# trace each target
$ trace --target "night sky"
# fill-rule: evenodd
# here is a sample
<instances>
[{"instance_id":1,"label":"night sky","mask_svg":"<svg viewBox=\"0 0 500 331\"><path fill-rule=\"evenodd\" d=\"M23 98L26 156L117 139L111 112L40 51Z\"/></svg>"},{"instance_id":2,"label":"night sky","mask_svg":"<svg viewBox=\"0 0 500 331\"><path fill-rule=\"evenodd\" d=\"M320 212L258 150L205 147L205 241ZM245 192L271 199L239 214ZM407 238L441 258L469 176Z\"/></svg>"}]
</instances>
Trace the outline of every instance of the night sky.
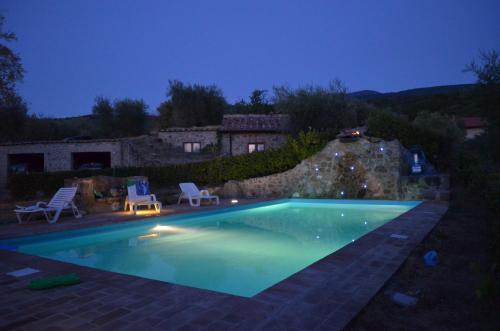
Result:
<instances>
[{"instance_id":1,"label":"night sky","mask_svg":"<svg viewBox=\"0 0 500 331\"><path fill-rule=\"evenodd\" d=\"M462 72L463 67L483 49L500 48L500 1L421 0L367 1L240 1L236 0L218 1L127 1L87 0L83 1L1 0L0 10L6 18L5 30L16 32L19 41L10 45L20 55L26 71L24 83L19 86L20 93L27 102L30 112L56 117L74 116L90 113L94 98L99 94L111 98L143 98L154 114L159 103L164 100L169 78L189 83L215 84L221 88L229 102L246 99L253 89L270 89L277 84L295 87L311 84L324 85L336 78L342 79L351 91L370 89L383 92L438 85L469 83L474 81L473 75Z\"/></svg>"}]
</instances>

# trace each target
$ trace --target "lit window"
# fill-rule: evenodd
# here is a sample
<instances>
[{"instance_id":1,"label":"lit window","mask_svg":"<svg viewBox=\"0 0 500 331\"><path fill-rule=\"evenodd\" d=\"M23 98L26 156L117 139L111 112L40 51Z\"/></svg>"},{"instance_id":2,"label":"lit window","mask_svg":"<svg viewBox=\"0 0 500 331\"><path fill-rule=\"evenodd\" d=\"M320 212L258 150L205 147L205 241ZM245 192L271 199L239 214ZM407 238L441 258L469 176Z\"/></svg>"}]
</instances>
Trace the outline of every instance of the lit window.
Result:
<instances>
[{"instance_id":1,"label":"lit window","mask_svg":"<svg viewBox=\"0 0 500 331\"><path fill-rule=\"evenodd\" d=\"M184 152L189 153L199 153L201 149L201 143L195 142L197 143L193 143L189 142L190 143L184 143Z\"/></svg>"},{"instance_id":2,"label":"lit window","mask_svg":"<svg viewBox=\"0 0 500 331\"><path fill-rule=\"evenodd\" d=\"M252 153L258 151L256 152L264 151L265 149L265 144L261 143L249 143L248 146L248 153Z\"/></svg>"}]
</instances>

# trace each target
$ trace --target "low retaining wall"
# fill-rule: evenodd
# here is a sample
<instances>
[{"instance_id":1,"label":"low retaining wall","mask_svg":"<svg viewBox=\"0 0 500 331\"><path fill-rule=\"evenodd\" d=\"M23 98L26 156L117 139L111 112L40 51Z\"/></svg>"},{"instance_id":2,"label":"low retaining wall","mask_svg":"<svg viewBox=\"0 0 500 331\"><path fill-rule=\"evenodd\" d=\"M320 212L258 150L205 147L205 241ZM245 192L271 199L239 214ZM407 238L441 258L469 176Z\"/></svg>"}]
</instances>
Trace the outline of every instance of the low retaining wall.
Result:
<instances>
[{"instance_id":1,"label":"low retaining wall","mask_svg":"<svg viewBox=\"0 0 500 331\"><path fill-rule=\"evenodd\" d=\"M437 174L435 175L413 176L401 176L401 182L402 194L405 200L439 200L446 201L450 200L450 179L448 174Z\"/></svg>"}]
</instances>

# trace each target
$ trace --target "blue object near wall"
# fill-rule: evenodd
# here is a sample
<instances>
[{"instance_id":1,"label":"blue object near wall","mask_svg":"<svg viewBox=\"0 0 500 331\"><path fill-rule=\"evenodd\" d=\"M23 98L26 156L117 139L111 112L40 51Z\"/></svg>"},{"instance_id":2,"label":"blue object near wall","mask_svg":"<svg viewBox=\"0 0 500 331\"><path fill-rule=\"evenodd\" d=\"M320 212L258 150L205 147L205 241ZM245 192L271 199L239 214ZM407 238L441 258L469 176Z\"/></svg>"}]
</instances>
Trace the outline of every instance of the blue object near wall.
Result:
<instances>
[{"instance_id":1,"label":"blue object near wall","mask_svg":"<svg viewBox=\"0 0 500 331\"><path fill-rule=\"evenodd\" d=\"M424 261L427 266L433 267L437 265L438 263L438 253L434 250L429 250L424 256Z\"/></svg>"},{"instance_id":2,"label":"blue object near wall","mask_svg":"<svg viewBox=\"0 0 500 331\"><path fill-rule=\"evenodd\" d=\"M413 145L409 150L407 154L407 160L410 166L410 173L413 175L426 175L433 174L434 170L432 166L428 161L421 147L417 145Z\"/></svg>"}]
</instances>

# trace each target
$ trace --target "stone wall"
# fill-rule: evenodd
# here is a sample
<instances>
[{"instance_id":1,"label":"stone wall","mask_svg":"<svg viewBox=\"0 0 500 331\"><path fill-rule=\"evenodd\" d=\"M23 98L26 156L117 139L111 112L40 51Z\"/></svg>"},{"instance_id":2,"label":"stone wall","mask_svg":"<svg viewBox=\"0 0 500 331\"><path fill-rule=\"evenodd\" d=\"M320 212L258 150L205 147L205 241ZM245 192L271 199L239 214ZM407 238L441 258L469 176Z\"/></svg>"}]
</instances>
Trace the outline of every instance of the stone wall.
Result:
<instances>
[{"instance_id":1,"label":"stone wall","mask_svg":"<svg viewBox=\"0 0 500 331\"><path fill-rule=\"evenodd\" d=\"M142 136L140 137L130 138L123 140L124 162L123 166L134 167L142 167L161 166L173 164L179 164L200 162L212 159L218 155L218 152L185 153L182 148L174 147L170 144L165 142L160 138L155 136Z\"/></svg>"},{"instance_id":2,"label":"stone wall","mask_svg":"<svg viewBox=\"0 0 500 331\"><path fill-rule=\"evenodd\" d=\"M292 197L333 198L395 199L402 199L400 184L400 176L404 150L397 140L389 142L372 138L362 138L355 142L343 143L338 140L330 141L322 151L303 161L294 168L285 172L268 176L240 181L231 181L224 185L223 193L225 197Z\"/></svg>"},{"instance_id":3,"label":"stone wall","mask_svg":"<svg viewBox=\"0 0 500 331\"><path fill-rule=\"evenodd\" d=\"M149 136L148 135L130 138L90 140L82 141L51 141L27 143L17 143L0 145L0 190L6 186L9 167L9 155L22 154L43 154L43 172L68 171L73 170L73 153L88 152L105 152L110 154L110 167L114 168L125 167L141 167L200 162L212 159L218 156L218 153L184 153L181 148L175 148L164 142L156 136ZM203 133L207 138L205 142L217 140L216 131L208 131Z\"/></svg>"},{"instance_id":4,"label":"stone wall","mask_svg":"<svg viewBox=\"0 0 500 331\"><path fill-rule=\"evenodd\" d=\"M436 174L434 175L412 176L401 176L401 182L402 194L405 200L450 200L450 179L448 174Z\"/></svg>"},{"instance_id":5,"label":"stone wall","mask_svg":"<svg viewBox=\"0 0 500 331\"><path fill-rule=\"evenodd\" d=\"M223 133L221 139L221 151L223 155L239 155L248 153L248 143L264 143L266 150L271 149L277 149L283 146L287 142L289 135L281 133Z\"/></svg>"},{"instance_id":6,"label":"stone wall","mask_svg":"<svg viewBox=\"0 0 500 331\"><path fill-rule=\"evenodd\" d=\"M165 143L169 144L175 148L183 149L185 142L196 142L200 143L202 149L208 145L218 145L218 126L209 127L189 128L172 128L158 132L158 137Z\"/></svg>"},{"instance_id":7,"label":"stone wall","mask_svg":"<svg viewBox=\"0 0 500 331\"><path fill-rule=\"evenodd\" d=\"M8 165L9 155L14 154L44 154L44 171L50 172L72 170L73 164L72 153L83 152L110 152L110 157L111 167L123 166L126 152L122 148L122 144L120 140L94 140L90 141L70 142L47 142L19 144L0 145L0 187L5 187L8 173Z\"/></svg>"}]
</instances>

